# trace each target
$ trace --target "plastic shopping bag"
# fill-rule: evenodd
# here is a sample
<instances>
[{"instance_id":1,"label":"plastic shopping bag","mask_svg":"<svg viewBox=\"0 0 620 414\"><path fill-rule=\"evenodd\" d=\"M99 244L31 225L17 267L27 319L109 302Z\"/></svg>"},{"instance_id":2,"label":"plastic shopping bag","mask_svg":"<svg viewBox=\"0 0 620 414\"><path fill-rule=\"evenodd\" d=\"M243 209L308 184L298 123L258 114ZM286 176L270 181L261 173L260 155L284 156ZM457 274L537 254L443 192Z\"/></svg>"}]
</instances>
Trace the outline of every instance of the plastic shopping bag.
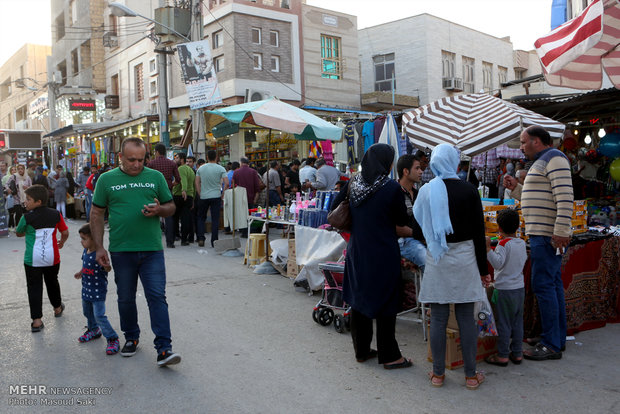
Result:
<instances>
[{"instance_id":1,"label":"plastic shopping bag","mask_svg":"<svg viewBox=\"0 0 620 414\"><path fill-rule=\"evenodd\" d=\"M496 325L493 314L491 306L488 300L485 292L483 300L475 303L474 308L474 319L477 324L479 332L479 337L490 336L498 336Z\"/></svg>"},{"instance_id":2,"label":"plastic shopping bag","mask_svg":"<svg viewBox=\"0 0 620 414\"><path fill-rule=\"evenodd\" d=\"M6 198L6 202L5 206L7 210L12 209L14 206L14 199L12 195L8 195Z\"/></svg>"}]
</instances>

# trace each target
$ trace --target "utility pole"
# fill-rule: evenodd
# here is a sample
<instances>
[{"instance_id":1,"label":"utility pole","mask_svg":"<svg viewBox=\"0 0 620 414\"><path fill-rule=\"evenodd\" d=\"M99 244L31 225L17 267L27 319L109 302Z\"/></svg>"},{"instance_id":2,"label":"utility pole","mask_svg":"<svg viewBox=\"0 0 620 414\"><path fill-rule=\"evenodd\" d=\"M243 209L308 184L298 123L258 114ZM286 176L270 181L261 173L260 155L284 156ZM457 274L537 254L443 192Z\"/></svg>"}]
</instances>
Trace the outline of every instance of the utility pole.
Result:
<instances>
[{"instance_id":1,"label":"utility pole","mask_svg":"<svg viewBox=\"0 0 620 414\"><path fill-rule=\"evenodd\" d=\"M203 154L205 149L204 139L205 135L204 125L203 110L201 109L192 110L192 144L194 152ZM190 34L191 41L198 41L203 39L203 32L202 9L201 0L192 0L191 11L193 15L193 22ZM202 139L203 146L200 150L198 146L201 139Z\"/></svg>"},{"instance_id":2,"label":"utility pole","mask_svg":"<svg viewBox=\"0 0 620 414\"><path fill-rule=\"evenodd\" d=\"M159 107L160 141L168 148L170 144L168 118L168 97L167 64L167 55L175 53L168 50L165 46L163 49L154 49L157 54L158 74L158 83L159 95L158 99Z\"/></svg>"}]
</instances>

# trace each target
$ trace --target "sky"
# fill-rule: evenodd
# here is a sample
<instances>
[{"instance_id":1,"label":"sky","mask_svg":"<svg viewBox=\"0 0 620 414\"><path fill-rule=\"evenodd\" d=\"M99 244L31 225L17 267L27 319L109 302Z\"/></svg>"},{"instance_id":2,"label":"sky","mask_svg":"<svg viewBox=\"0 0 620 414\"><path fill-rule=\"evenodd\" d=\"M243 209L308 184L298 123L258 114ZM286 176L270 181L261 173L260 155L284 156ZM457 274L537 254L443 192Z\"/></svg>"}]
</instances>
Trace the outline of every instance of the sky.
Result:
<instances>
[{"instance_id":1,"label":"sky","mask_svg":"<svg viewBox=\"0 0 620 414\"><path fill-rule=\"evenodd\" d=\"M532 50L534 41L550 31L551 0L307 0L308 4L358 16L359 29L423 13L428 13L477 30L499 37L510 36L515 49ZM26 43L51 45L51 23L50 0L0 0L0 14L3 18L0 27L0 66Z\"/></svg>"}]
</instances>

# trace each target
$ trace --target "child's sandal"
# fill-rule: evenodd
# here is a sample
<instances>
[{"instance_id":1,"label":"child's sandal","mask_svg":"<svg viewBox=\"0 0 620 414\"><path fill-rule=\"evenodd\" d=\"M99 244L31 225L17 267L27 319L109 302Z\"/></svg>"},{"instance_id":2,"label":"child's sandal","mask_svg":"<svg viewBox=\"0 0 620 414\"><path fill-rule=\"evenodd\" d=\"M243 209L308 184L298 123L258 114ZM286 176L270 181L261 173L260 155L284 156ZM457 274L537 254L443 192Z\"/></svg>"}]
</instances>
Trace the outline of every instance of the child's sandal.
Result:
<instances>
[{"instance_id":1,"label":"child's sandal","mask_svg":"<svg viewBox=\"0 0 620 414\"><path fill-rule=\"evenodd\" d=\"M466 379L466 388L469 390L474 390L478 389L480 385L484 382L485 378L484 374L481 372L476 372L475 376L471 377L465 377Z\"/></svg>"},{"instance_id":2,"label":"child's sandal","mask_svg":"<svg viewBox=\"0 0 620 414\"><path fill-rule=\"evenodd\" d=\"M428 373L431 385L438 388L443 386L445 378L445 374L441 375L437 375L432 372L432 371Z\"/></svg>"}]
</instances>

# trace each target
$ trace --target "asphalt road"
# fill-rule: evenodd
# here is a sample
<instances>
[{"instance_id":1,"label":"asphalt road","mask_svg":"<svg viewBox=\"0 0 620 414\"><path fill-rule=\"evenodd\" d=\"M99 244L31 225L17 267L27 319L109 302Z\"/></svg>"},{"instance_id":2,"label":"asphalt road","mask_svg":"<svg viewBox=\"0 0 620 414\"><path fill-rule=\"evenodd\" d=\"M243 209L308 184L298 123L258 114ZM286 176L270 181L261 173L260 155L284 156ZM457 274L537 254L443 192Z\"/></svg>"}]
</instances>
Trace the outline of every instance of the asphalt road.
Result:
<instances>
[{"instance_id":1,"label":"asphalt road","mask_svg":"<svg viewBox=\"0 0 620 414\"><path fill-rule=\"evenodd\" d=\"M477 392L465 389L463 370L447 371L445 387L432 389L425 374L431 369L420 324L398 320L396 335L404 355L414 359L414 368L388 372L374 362L356 363L349 336L312 322L311 311L318 298L295 290L291 280L278 275L257 275L242 264L243 258L221 257L210 248L180 247L166 250L167 290L174 350L183 356L181 364L163 369L157 367L146 303L140 286L138 304L142 333L138 353L132 358L105 355L105 339L83 344L76 341L86 325L81 308L81 284L72 275L81 268L81 248L76 230L84 221L69 222L71 237L61 252L60 282L66 310L62 318L54 318L52 308L44 293L44 331L31 334L23 262L24 240L13 237L0 240L0 412L179 412L202 413L422 413L486 412L605 413L620 412L620 356L618 352L619 324L577 334L560 361L526 362L504 368L480 363L478 369L487 373L487 380ZM107 303L111 324L120 332L114 281L110 281Z\"/></svg>"}]
</instances>

